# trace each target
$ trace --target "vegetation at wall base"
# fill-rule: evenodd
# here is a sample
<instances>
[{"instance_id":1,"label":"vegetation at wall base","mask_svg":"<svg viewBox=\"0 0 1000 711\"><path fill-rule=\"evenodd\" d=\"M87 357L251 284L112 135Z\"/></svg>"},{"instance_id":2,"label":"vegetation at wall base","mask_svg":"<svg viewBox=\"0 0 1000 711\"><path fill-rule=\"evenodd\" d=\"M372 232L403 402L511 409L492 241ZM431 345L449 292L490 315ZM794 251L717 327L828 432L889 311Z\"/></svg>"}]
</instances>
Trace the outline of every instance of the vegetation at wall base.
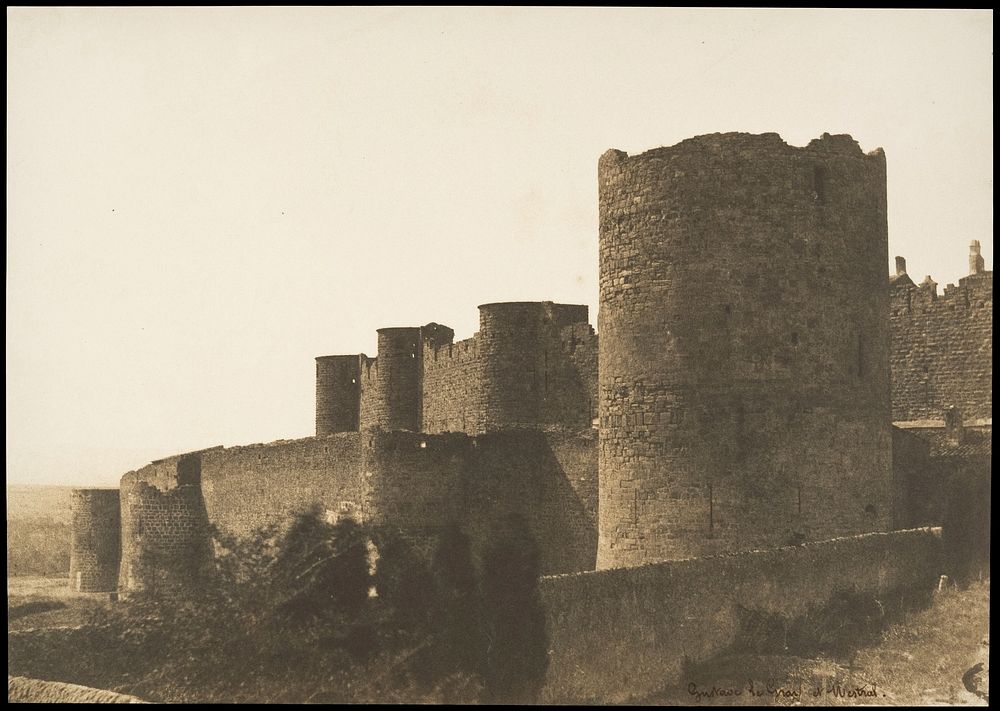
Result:
<instances>
[{"instance_id":1,"label":"vegetation at wall base","mask_svg":"<svg viewBox=\"0 0 1000 711\"><path fill-rule=\"evenodd\" d=\"M420 546L397 531L363 526L349 519L328 523L317 509L298 515L284 532L269 526L242 540L215 532L215 573L187 589L175 584L158 591L140 592L94 615L90 635L102 661L73 680L163 702L222 702L311 703L533 701L544 677L546 646L543 612L538 597L538 549L519 520L502 520L477 566L468 536L456 527L446 528Z\"/></svg>"}]
</instances>

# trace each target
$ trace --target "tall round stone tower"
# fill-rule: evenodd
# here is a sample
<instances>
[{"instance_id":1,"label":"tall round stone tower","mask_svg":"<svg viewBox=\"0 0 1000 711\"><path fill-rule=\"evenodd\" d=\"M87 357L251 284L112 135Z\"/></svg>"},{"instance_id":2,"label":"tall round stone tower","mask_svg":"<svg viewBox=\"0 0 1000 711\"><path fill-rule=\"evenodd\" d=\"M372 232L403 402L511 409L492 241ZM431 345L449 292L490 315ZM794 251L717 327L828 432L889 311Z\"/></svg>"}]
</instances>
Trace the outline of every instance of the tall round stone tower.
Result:
<instances>
[{"instance_id":1,"label":"tall round stone tower","mask_svg":"<svg viewBox=\"0 0 1000 711\"><path fill-rule=\"evenodd\" d=\"M566 364L561 360L559 335L562 328L589 321L587 305L561 304L550 302L502 302L480 305L480 328L478 336L481 369L480 380L483 403L481 429L485 431L513 428L530 428L565 423L569 417L567 413L586 409L585 393L580 392L583 402L572 398L565 381ZM580 426L588 426L588 413L584 413ZM568 408L560 395L572 404Z\"/></svg>"},{"instance_id":2,"label":"tall round stone tower","mask_svg":"<svg viewBox=\"0 0 1000 711\"><path fill-rule=\"evenodd\" d=\"M169 488L161 489L141 479L136 472L126 473L121 480L121 521L122 551L118 585L120 591L127 594L145 590L176 591L197 589L212 569L213 551L208 516L200 484L200 459L185 456L178 461L176 483Z\"/></svg>"},{"instance_id":3,"label":"tall round stone tower","mask_svg":"<svg viewBox=\"0 0 1000 711\"><path fill-rule=\"evenodd\" d=\"M365 426L379 426L386 430L400 430L419 431L421 427L421 392L422 360L421 329L417 327L396 327L377 329L378 357L378 378L375 397L376 416L372 422L365 422Z\"/></svg>"},{"instance_id":4,"label":"tall round stone tower","mask_svg":"<svg viewBox=\"0 0 1000 711\"><path fill-rule=\"evenodd\" d=\"M824 135L803 148L789 146L776 134L733 134L705 135L634 156L611 149L599 161L600 229L600 450L599 569L764 547L887 529L891 515L891 444L888 345L886 174L882 149L866 155L851 137Z\"/></svg>"},{"instance_id":5,"label":"tall round stone tower","mask_svg":"<svg viewBox=\"0 0 1000 711\"><path fill-rule=\"evenodd\" d=\"M316 435L321 436L342 432L358 431L360 412L360 355L331 355L316 358Z\"/></svg>"},{"instance_id":6,"label":"tall round stone tower","mask_svg":"<svg viewBox=\"0 0 1000 711\"><path fill-rule=\"evenodd\" d=\"M121 551L120 528L120 498L118 489L72 489L70 502L71 516L70 576L71 589L78 592L114 592L117 588Z\"/></svg>"}]
</instances>

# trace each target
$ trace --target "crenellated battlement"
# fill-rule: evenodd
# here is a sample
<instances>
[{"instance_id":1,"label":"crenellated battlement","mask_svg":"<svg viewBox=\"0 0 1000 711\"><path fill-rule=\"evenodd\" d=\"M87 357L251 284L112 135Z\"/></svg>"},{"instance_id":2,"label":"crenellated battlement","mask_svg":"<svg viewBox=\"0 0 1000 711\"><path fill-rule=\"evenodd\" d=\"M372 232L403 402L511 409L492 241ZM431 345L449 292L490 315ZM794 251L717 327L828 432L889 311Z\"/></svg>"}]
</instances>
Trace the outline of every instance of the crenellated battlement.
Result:
<instances>
[{"instance_id":1,"label":"crenellated battlement","mask_svg":"<svg viewBox=\"0 0 1000 711\"><path fill-rule=\"evenodd\" d=\"M985 270L978 239L970 247L970 274L960 279L958 284L947 284L941 293L938 292L938 283L928 274L918 285L910 278L906 270L906 260L902 257L896 257L896 273L890 277L890 304L892 317L904 317L919 316L927 313L932 309L952 312L958 309L975 309L992 308L992 300L993 272Z\"/></svg>"},{"instance_id":2,"label":"crenellated battlement","mask_svg":"<svg viewBox=\"0 0 1000 711\"><path fill-rule=\"evenodd\" d=\"M991 418L992 280L977 241L970 246L969 275L941 290L930 277L914 283L901 256L887 282L886 158L880 148L866 154L851 136L824 134L803 147L790 146L777 133L704 135L634 155L610 149L598 161L600 333L590 324L588 306L547 301L482 303L476 333L461 340L444 324L379 328L377 354L339 354L316 357L316 437L207 449L161 458L123 476L118 493L77 492L74 501L74 571L79 589L107 589L115 573L115 514L121 519L121 590L192 584L211 555L209 526L240 536L262 525L283 525L304 508L319 507L329 521L345 517L390 527L427 542L446 525L460 524L473 541L483 542L498 516L519 514L540 545L543 572L554 574L782 546L887 529L898 522L896 468L906 466L904 446L894 461L892 420L920 420L955 406L970 423Z\"/></svg>"},{"instance_id":3,"label":"crenellated battlement","mask_svg":"<svg viewBox=\"0 0 1000 711\"><path fill-rule=\"evenodd\" d=\"M918 285L907 275L905 258L896 257L896 273L890 277L891 364L893 403L892 421L909 422L936 417L938 412L955 406L973 421L992 420L992 271L986 270L979 240L970 243L970 273L956 284L948 284L940 294L937 283L928 275Z\"/></svg>"},{"instance_id":4,"label":"crenellated battlement","mask_svg":"<svg viewBox=\"0 0 1000 711\"><path fill-rule=\"evenodd\" d=\"M470 338L455 342L453 329L433 322L424 326L379 329L379 356L326 356L317 358L317 435L379 427L389 430L478 433L511 427L564 426L579 429L589 427L596 407L597 341L585 306L547 302L502 302L480 305L480 329Z\"/></svg>"},{"instance_id":5,"label":"crenellated battlement","mask_svg":"<svg viewBox=\"0 0 1000 711\"><path fill-rule=\"evenodd\" d=\"M424 356L425 363L429 361L436 362L440 360L449 360L457 362L478 357L478 333L471 337L460 341L440 345L429 342L424 344Z\"/></svg>"}]
</instances>

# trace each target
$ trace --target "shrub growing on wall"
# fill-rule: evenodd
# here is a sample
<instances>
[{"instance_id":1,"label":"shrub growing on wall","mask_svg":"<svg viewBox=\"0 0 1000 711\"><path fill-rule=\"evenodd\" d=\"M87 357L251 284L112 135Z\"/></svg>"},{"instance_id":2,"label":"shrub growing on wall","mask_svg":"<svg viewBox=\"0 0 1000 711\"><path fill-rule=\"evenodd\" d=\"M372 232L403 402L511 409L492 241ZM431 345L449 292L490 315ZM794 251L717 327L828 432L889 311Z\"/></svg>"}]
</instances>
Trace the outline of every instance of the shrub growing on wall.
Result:
<instances>
[{"instance_id":1,"label":"shrub growing on wall","mask_svg":"<svg viewBox=\"0 0 1000 711\"><path fill-rule=\"evenodd\" d=\"M495 523L483 552L481 586L485 634L487 639L484 672L487 702L531 703L536 701L545 678L548 646L545 630L545 616L539 591L540 563L539 548L522 516L510 515Z\"/></svg>"},{"instance_id":2,"label":"shrub growing on wall","mask_svg":"<svg viewBox=\"0 0 1000 711\"><path fill-rule=\"evenodd\" d=\"M99 686L159 701L246 702L497 701L530 702L536 699L546 671L547 647L539 589L540 553L522 518L504 518L493 529L481 554L478 576L469 538L455 525L441 531L428 557L399 532L368 529L349 519L330 524L317 509L297 516L283 532L271 525L242 540L216 532L215 575L196 590L153 589L133 595L98 619L100 647L108 650L107 679L90 681Z\"/></svg>"},{"instance_id":3,"label":"shrub growing on wall","mask_svg":"<svg viewBox=\"0 0 1000 711\"><path fill-rule=\"evenodd\" d=\"M375 585L380 601L385 604L390 617L389 624L399 632L418 633L426 631L431 623L430 619L434 593L433 585L428 567L420 554L400 531L389 529L380 529L372 532L378 555L375 574Z\"/></svg>"},{"instance_id":4,"label":"shrub growing on wall","mask_svg":"<svg viewBox=\"0 0 1000 711\"><path fill-rule=\"evenodd\" d=\"M442 531L432 558L431 567L435 596L433 623L443 640L440 664L445 668L469 674L482 675L487 641L483 629L484 621L475 568L473 562L470 538L456 525L451 525Z\"/></svg>"},{"instance_id":5,"label":"shrub growing on wall","mask_svg":"<svg viewBox=\"0 0 1000 711\"><path fill-rule=\"evenodd\" d=\"M991 515L991 473L988 466L970 465L959 469L949 478L942 521L942 540L948 572L953 578L963 585L982 575L989 576L990 525Z\"/></svg>"}]
</instances>

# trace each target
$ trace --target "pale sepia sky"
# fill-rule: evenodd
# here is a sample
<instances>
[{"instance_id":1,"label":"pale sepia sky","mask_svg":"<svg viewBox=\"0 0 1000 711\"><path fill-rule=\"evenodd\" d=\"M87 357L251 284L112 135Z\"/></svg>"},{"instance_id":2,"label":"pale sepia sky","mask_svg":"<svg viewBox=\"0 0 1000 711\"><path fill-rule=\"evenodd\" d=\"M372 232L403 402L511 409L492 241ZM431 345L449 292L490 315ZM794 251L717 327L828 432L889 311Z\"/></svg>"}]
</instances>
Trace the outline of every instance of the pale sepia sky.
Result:
<instances>
[{"instance_id":1,"label":"pale sepia sky","mask_svg":"<svg viewBox=\"0 0 1000 711\"><path fill-rule=\"evenodd\" d=\"M967 274L968 242L981 239L988 268L992 268L992 12L982 11L828 11L532 9L20 9L7 13L7 481L114 485L123 472L165 455L221 444L235 445L312 435L315 355L375 351L375 328L438 322L451 325L460 339L476 331L481 302L545 299L591 305L591 323L597 316L597 158L610 147L636 152L716 131L776 132L800 146L824 132L852 134L867 152L881 145L887 154L890 255L905 254L915 280L929 273L943 286Z\"/></svg>"}]
</instances>

